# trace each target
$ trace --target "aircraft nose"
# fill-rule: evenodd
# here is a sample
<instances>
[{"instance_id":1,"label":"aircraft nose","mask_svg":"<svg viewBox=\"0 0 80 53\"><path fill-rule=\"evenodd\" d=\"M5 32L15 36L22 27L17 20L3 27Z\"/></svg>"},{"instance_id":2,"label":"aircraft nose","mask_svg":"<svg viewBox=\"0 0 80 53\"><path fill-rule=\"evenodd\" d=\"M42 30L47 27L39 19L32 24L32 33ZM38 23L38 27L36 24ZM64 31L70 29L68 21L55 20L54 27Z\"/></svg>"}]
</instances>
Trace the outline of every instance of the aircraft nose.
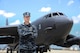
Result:
<instances>
[{"instance_id":1,"label":"aircraft nose","mask_svg":"<svg viewBox=\"0 0 80 53\"><path fill-rule=\"evenodd\" d=\"M60 33L65 33L65 34L69 32L70 32L71 29L73 25L73 20L65 18L59 22L57 23L59 23L57 27L56 25L56 29L60 29L58 30L62 32Z\"/></svg>"},{"instance_id":2,"label":"aircraft nose","mask_svg":"<svg viewBox=\"0 0 80 53\"><path fill-rule=\"evenodd\" d=\"M69 20L68 22L69 23L67 24L72 26L73 24L73 20Z\"/></svg>"},{"instance_id":3,"label":"aircraft nose","mask_svg":"<svg viewBox=\"0 0 80 53\"><path fill-rule=\"evenodd\" d=\"M63 22L65 22L63 25L63 27L66 31L71 30L71 29L73 25L73 20L69 19L67 19Z\"/></svg>"},{"instance_id":4,"label":"aircraft nose","mask_svg":"<svg viewBox=\"0 0 80 53\"><path fill-rule=\"evenodd\" d=\"M64 27L63 27L66 32L70 32L70 31L72 28L73 24L73 20L68 19L68 21L67 19L64 25Z\"/></svg>"},{"instance_id":5,"label":"aircraft nose","mask_svg":"<svg viewBox=\"0 0 80 53\"><path fill-rule=\"evenodd\" d=\"M73 25L73 20L71 20L70 21Z\"/></svg>"},{"instance_id":6,"label":"aircraft nose","mask_svg":"<svg viewBox=\"0 0 80 53\"><path fill-rule=\"evenodd\" d=\"M61 20L56 22L58 25L59 29L60 27L65 29L71 27L72 27L73 23L73 20L71 19L66 18L58 19ZM57 22L58 22L59 23L57 23Z\"/></svg>"}]
</instances>

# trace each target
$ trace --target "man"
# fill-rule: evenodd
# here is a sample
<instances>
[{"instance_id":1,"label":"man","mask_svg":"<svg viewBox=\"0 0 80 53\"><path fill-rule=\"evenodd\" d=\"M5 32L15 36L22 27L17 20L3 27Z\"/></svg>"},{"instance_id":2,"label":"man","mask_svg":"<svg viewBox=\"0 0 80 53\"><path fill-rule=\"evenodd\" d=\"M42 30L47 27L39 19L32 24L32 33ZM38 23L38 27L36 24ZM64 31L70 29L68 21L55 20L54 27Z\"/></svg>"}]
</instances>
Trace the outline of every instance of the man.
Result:
<instances>
[{"instance_id":1,"label":"man","mask_svg":"<svg viewBox=\"0 0 80 53\"><path fill-rule=\"evenodd\" d=\"M18 26L19 40L19 53L34 53L34 52L36 49L35 39L37 36L37 30L35 26L30 24L29 20L30 22L30 13L28 12L24 12L26 13L23 13L24 20L24 24L22 24Z\"/></svg>"}]
</instances>

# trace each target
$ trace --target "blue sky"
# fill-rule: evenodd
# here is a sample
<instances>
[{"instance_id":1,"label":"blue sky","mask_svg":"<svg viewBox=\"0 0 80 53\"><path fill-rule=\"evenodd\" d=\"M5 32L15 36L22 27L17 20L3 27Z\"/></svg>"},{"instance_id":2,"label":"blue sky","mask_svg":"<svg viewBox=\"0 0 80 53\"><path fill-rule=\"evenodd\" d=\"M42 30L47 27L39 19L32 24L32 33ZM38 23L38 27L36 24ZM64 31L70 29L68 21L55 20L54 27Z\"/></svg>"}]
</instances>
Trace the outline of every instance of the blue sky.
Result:
<instances>
[{"instance_id":1,"label":"blue sky","mask_svg":"<svg viewBox=\"0 0 80 53\"><path fill-rule=\"evenodd\" d=\"M42 16L43 16L48 13L53 12L59 11L62 12L67 15L69 19L73 19L74 23L73 27L70 33L75 35L76 36L80 36L80 0L0 0L0 27L5 26L5 21L7 17L9 21L10 26L11 25L23 23L23 14L22 16L23 12L26 12L27 11L31 13L31 22L32 22L41 17Z\"/></svg>"}]
</instances>

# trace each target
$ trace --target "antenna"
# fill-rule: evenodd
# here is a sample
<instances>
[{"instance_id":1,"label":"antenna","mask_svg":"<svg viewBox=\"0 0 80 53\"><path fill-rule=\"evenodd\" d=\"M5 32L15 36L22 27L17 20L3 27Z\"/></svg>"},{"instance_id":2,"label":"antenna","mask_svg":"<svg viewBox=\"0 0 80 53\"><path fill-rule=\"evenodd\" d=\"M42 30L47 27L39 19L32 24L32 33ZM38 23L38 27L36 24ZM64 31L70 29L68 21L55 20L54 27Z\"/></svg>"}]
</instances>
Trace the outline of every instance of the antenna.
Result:
<instances>
[{"instance_id":1,"label":"antenna","mask_svg":"<svg viewBox=\"0 0 80 53\"><path fill-rule=\"evenodd\" d=\"M6 18L6 27L8 24L8 18Z\"/></svg>"}]
</instances>

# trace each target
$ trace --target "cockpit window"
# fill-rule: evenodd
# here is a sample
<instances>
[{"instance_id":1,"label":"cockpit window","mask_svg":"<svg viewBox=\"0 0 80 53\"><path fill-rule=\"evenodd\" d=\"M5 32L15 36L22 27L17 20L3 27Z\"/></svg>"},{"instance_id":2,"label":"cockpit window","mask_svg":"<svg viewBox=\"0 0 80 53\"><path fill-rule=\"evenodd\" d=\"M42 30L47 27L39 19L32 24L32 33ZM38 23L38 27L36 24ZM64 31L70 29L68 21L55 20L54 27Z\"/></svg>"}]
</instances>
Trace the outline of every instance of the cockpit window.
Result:
<instances>
[{"instance_id":1,"label":"cockpit window","mask_svg":"<svg viewBox=\"0 0 80 53\"><path fill-rule=\"evenodd\" d=\"M48 17L51 17L51 14L49 14Z\"/></svg>"},{"instance_id":2,"label":"cockpit window","mask_svg":"<svg viewBox=\"0 0 80 53\"><path fill-rule=\"evenodd\" d=\"M49 14L45 16L46 18L51 17L51 14Z\"/></svg>"},{"instance_id":3,"label":"cockpit window","mask_svg":"<svg viewBox=\"0 0 80 53\"><path fill-rule=\"evenodd\" d=\"M63 15L63 13L58 13L61 15Z\"/></svg>"},{"instance_id":4,"label":"cockpit window","mask_svg":"<svg viewBox=\"0 0 80 53\"><path fill-rule=\"evenodd\" d=\"M57 13L53 13L53 17L54 16L58 15L57 16L59 15Z\"/></svg>"}]
</instances>

